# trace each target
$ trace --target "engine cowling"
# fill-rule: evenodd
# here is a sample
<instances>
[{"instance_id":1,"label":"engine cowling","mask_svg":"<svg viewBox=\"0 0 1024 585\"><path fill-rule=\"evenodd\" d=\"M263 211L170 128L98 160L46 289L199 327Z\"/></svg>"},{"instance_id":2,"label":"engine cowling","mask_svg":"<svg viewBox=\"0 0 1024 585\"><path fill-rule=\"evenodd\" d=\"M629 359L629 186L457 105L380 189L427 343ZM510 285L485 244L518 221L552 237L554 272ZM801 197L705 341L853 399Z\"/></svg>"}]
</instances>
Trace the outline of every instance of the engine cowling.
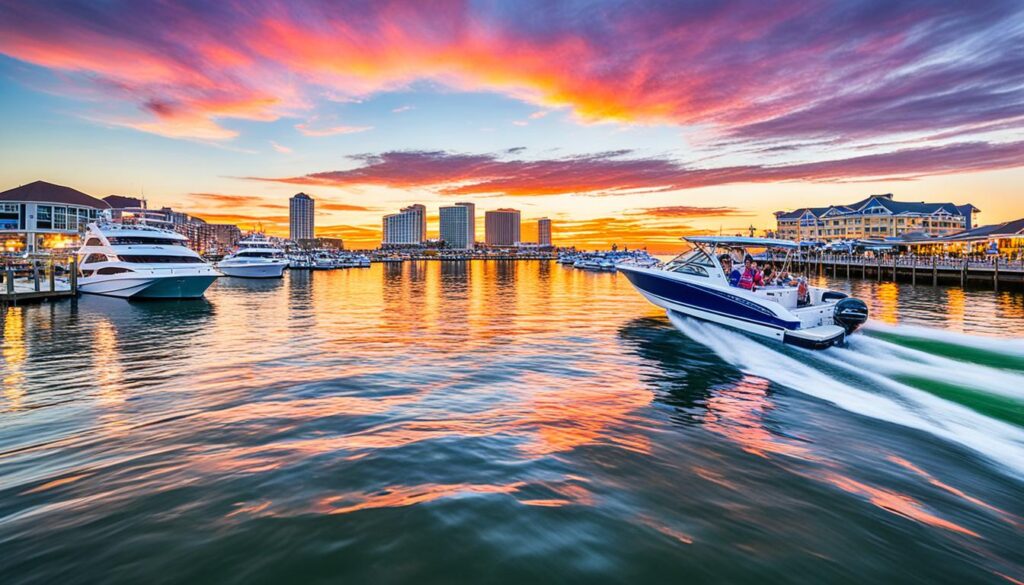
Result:
<instances>
[{"instance_id":1,"label":"engine cowling","mask_svg":"<svg viewBox=\"0 0 1024 585\"><path fill-rule=\"evenodd\" d=\"M846 331L847 334L851 334L858 328L865 323L868 317L868 309L866 304L859 299L851 298L846 298L841 300L836 304L833 317L835 324L842 326Z\"/></svg>"}]
</instances>

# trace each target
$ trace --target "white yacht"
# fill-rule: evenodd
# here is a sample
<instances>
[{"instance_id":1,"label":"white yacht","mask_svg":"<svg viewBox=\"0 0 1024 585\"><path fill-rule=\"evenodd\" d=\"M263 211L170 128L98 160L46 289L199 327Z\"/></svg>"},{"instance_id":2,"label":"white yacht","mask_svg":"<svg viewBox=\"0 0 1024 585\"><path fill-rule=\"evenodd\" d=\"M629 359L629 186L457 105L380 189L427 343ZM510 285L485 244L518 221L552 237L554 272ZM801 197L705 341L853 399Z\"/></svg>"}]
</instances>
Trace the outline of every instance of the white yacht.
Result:
<instances>
[{"instance_id":1,"label":"white yacht","mask_svg":"<svg viewBox=\"0 0 1024 585\"><path fill-rule=\"evenodd\" d=\"M187 247L187 238L175 232L143 224L121 224L100 222L88 224L84 245L78 250L79 272L78 287L81 292L127 298L164 298L199 298L220 274L195 252Z\"/></svg>"},{"instance_id":2,"label":"white yacht","mask_svg":"<svg viewBox=\"0 0 1024 585\"><path fill-rule=\"evenodd\" d=\"M217 264L217 268L227 276L250 278L278 278L282 277L284 269L288 267L289 261L284 255L284 251L280 249L262 234L255 234L238 241L238 250L227 256Z\"/></svg>"}]
</instances>

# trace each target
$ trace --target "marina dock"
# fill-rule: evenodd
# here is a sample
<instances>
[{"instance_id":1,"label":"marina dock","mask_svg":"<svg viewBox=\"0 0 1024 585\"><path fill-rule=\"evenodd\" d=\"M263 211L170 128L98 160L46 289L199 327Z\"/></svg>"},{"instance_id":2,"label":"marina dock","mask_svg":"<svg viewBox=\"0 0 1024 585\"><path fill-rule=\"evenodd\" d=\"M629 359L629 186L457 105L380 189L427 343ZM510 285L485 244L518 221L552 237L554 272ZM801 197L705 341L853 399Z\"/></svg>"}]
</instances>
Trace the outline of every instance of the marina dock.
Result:
<instances>
[{"instance_id":1,"label":"marina dock","mask_svg":"<svg viewBox=\"0 0 1024 585\"><path fill-rule=\"evenodd\" d=\"M56 265L52 263L44 264L36 260L30 264L18 266L8 265L0 272L2 279L0 283L0 306L15 305L26 303L41 302L77 296L77 271L72 264L67 272L68 278L56 278Z\"/></svg>"},{"instance_id":2,"label":"marina dock","mask_svg":"<svg viewBox=\"0 0 1024 585\"><path fill-rule=\"evenodd\" d=\"M950 284L964 286L989 284L997 289L1001 286L1024 286L1024 261L1012 261L996 258L985 260L958 258L944 258L936 256L913 256L867 257L851 255L825 255L802 257L794 260L797 268L805 273L825 276L898 281L929 285Z\"/></svg>"}]
</instances>

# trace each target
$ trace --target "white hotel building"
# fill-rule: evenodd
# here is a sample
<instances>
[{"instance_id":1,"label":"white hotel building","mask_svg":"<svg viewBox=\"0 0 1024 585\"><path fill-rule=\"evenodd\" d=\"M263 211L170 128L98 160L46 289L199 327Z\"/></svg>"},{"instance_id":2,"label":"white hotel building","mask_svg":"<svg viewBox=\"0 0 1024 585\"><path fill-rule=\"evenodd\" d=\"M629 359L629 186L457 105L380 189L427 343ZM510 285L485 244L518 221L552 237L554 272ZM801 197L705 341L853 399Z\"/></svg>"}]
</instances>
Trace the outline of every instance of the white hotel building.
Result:
<instances>
[{"instance_id":1,"label":"white hotel building","mask_svg":"<svg viewBox=\"0 0 1024 585\"><path fill-rule=\"evenodd\" d=\"M426 207L421 204L414 204L401 209L399 213L390 214L383 217L383 245L420 245L426 238Z\"/></svg>"}]
</instances>

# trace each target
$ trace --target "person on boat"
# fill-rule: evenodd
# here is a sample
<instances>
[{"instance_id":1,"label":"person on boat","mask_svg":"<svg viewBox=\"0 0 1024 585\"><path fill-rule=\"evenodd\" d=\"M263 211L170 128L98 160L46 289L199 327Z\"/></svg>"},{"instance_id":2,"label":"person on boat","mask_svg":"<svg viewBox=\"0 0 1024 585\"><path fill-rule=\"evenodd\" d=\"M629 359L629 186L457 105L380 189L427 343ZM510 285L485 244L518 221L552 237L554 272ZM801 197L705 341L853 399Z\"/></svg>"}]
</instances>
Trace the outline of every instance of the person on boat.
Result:
<instances>
[{"instance_id":1,"label":"person on boat","mask_svg":"<svg viewBox=\"0 0 1024 585\"><path fill-rule=\"evenodd\" d=\"M768 284L772 284L775 276L775 271L773 263L769 261L766 264L762 272L762 278L764 282Z\"/></svg>"},{"instance_id":2,"label":"person on boat","mask_svg":"<svg viewBox=\"0 0 1024 585\"><path fill-rule=\"evenodd\" d=\"M744 260L744 269L741 273L737 286L747 290L754 290L756 286L764 286L763 278L751 255L747 255Z\"/></svg>"},{"instance_id":3,"label":"person on boat","mask_svg":"<svg viewBox=\"0 0 1024 585\"><path fill-rule=\"evenodd\" d=\"M730 286L737 287L741 276L741 274L739 270L733 267L733 262L731 256L728 254L722 254L719 258L724 273Z\"/></svg>"},{"instance_id":4,"label":"person on boat","mask_svg":"<svg viewBox=\"0 0 1024 585\"><path fill-rule=\"evenodd\" d=\"M797 278L797 304L799 308L810 304L810 296L809 287L807 281L804 277Z\"/></svg>"}]
</instances>

